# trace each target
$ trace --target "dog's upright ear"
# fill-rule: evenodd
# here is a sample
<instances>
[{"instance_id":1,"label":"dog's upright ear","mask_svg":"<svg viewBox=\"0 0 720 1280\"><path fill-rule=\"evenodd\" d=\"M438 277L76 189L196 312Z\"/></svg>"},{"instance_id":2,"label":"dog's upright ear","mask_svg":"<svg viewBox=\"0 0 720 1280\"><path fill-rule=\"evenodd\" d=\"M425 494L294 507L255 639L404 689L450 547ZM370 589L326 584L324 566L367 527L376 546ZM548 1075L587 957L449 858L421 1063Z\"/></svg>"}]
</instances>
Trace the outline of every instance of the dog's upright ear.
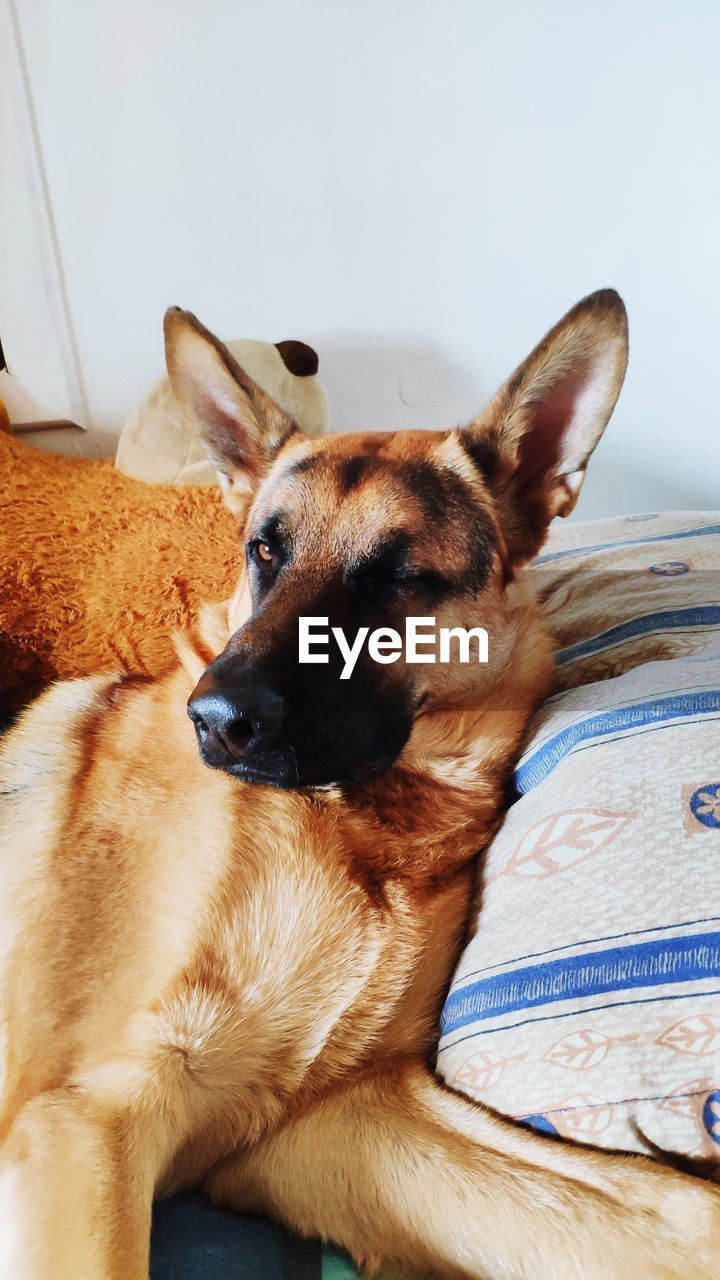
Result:
<instances>
[{"instance_id":1,"label":"dog's upright ear","mask_svg":"<svg viewBox=\"0 0 720 1280\"><path fill-rule=\"evenodd\" d=\"M510 557L518 565L538 552L553 516L567 516L575 506L590 456L601 437L617 400L626 370L628 348L627 317L621 297L613 290L604 288L580 301L547 335L506 382L480 416L460 433L461 440L493 491Z\"/></svg>"},{"instance_id":2,"label":"dog's upright ear","mask_svg":"<svg viewBox=\"0 0 720 1280\"><path fill-rule=\"evenodd\" d=\"M294 420L241 368L225 345L203 326L192 313L171 307L164 318L166 363L173 394L183 414L198 436L217 471L226 504L236 517L243 518L255 489L279 449L298 428Z\"/></svg>"}]
</instances>

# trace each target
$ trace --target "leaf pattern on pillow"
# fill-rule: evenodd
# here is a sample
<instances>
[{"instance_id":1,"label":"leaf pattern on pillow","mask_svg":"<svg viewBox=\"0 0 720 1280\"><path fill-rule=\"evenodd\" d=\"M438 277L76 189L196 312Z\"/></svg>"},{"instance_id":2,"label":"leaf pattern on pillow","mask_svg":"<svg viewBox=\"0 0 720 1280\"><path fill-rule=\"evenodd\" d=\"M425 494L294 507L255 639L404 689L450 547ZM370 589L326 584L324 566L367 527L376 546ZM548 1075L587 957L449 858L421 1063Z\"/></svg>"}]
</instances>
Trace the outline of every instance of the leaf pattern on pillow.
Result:
<instances>
[{"instance_id":1,"label":"leaf pattern on pillow","mask_svg":"<svg viewBox=\"0 0 720 1280\"><path fill-rule=\"evenodd\" d=\"M688 1082L674 1089L669 1095L658 1102L658 1109L678 1116L691 1117L694 1113L698 1098L707 1094L713 1087L713 1082L706 1078L700 1078Z\"/></svg>"},{"instance_id":2,"label":"leaf pattern on pillow","mask_svg":"<svg viewBox=\"0 0 720 1280\"><path fill-rule=\"evenodd\" d=\"M527 1058L527 1052L522 1052L504 1057L490 1050L476 1053L466 1060L454 1077L454 1084L462 1087L465 1092L472 1093L472 1089L480 1089L491 1088L499 1082L509 1062L521 1061Z\"/></svg>"},{"instance_id":3,"label":"leaf pattern on pillow","mask_svg":"<svg viewBox=\"0 0 720 1280\"><path fill-rule=\"evenodd\" d=\"M543 1057L543 1061L550 1062L557 1066L581 1071L590 1069L600 1064L617 1044L633 1041L638 1038L636 1033L618 1036L609 1036L591 1028L584 1028L564 1037L553 1045Z\"/></svg>"},{"instance_id":4,"label":"leaf pattern on pillow","mask_svg":"<svg viewBox=\"0 0 720 1280\"><path fill-rule=\"evenodd\" d=\"M656 1043L679 1053L700 1055L720 1051L720 1018L712 1014L699 1013L688 1017L671 1025L657 1038Z\"/></svg>"},{"instance_id":5,"label":"leaf pattern on pillow","mask_svg":"<svg viewBox=\"0 0 720 1280\"><path fill-rule=\"evenodd\" d=\"M557 874L597 853L617 838L623 830L637 815L633 812L615 812L605 809L594 808L590 809L570 809L548 815L528 828L500 874L539 877Z\"/></svg>"},{"instance_id":6,"label":"leaf pattern on pillow","mask_svg":"<svg viewBox=\"0 0 720 1280\"><path fill-rule=\"evenodd\" d=\"M582 1093L573 1095L563 1100L557 1108L547 1108L548 1112L554 1119L559 1130L568 1136L573 1136L579 1139L598 1135L609 1127L613 1119L614 1105L597 1096Z\"/></svg>"}]
</instances>

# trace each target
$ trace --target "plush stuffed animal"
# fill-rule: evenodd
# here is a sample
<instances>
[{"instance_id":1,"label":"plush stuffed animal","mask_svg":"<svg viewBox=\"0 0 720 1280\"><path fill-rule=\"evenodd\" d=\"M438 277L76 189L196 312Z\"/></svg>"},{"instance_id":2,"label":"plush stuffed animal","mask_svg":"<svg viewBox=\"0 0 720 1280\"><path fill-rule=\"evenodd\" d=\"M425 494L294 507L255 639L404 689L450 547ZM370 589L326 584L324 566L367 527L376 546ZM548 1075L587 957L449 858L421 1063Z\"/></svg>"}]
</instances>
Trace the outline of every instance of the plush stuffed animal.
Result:
<instances>
[{"instance_id":1,"label":"plush stuffed animal","mask_svg":"<svg viewBox=\"0 0 720 1280\"><path fill-rule=\"evenodd\" d=\"M127 476L148 481L181 484L214 484L217 477L189 423L185 422L175 401L167 378L161 378L124 426L120 438L116 458L116 468ZM235 359L257 384L291 415L308 436L324 435L329 429L327 402L323 388L317 376L318 357L313 348L298 340L287 340L275 344L246 340L231 340L225 344Z\"/></svg>"},{"instance_id":2,"label":"plush stuffed animal","mask_svg":"<svg viewBox=\"0 0 720 1280\"><path fill-rule=\"evenodd\" d=\"M142 673L159 673L173 661L172 631L191 624L202 602L227 598L238 576L242 559L237 528L222 503L219 488L147 484L119 474L111 461L64 457L31 446L16 438L0 433L0 719L9 718L53 679L74 677L113 668Z\"/></svg>"},{"instance_id":3,"label":"plush stuffed animal","mask_svg":"<svg viewBox=\"0 0 720 1280\"><path fill-rule=\"evenodd\" d=\"M147 478L172 477L178 483L150 484L120 473L109 459L101 461L52 454L0 431L0 721L8 719L53 679L86 675L113 667L139 673L158 674L174 660L172 632L192 625L202 604L225 599L237 583L242 559L237 526L222 503L219 487L206 487L216 474L197 452L190 426L181 421L167 384L160 383L125 429L122 451L127 468ZM328 425L324 393L316 377L317 355L302 343L232 344L247 369L247 348L254 348L266 370L276 363L276 379L264 378L274 399L314 435Z\"/></svg>"}]
</instances>

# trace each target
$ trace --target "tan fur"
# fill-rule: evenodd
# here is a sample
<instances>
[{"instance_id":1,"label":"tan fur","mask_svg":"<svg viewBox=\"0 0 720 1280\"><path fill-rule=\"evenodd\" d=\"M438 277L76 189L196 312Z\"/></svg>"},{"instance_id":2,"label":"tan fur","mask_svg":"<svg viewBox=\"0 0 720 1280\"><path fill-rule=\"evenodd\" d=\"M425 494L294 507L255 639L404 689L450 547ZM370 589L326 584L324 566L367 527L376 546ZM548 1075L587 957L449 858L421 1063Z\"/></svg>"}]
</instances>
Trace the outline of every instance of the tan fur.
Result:
<instances>
[{"instance_id":1,"label":"tan fur","mask_svg":"<svg viewBox=\"0 0 720 1280\"><path fill-rule=\"evenodd\" d=\"M3 747L0 774L4 810L0 840L0 971L2 975L2 1145L0 1149L0 1267L13 1280L147 1280L151 1197L199 1182L220 1205L268 1210L300 1232L335 1239L366 1265L416 1276L613 1280L628 1276L704 1280L715 1274L720 1236L718 1192L648 1160L614 1157L546 1141L446 1091L430 1074L437 1015L465 929L475 856L499 821L504 784L531 711L548 688L552 662L539 614L518 570L524 555L506 550L493 488L468 465L457 433L305 441L292 432L263 465L256 434L251 468L258 472L248 527L272 493L292 505L290 462L315 451L325 457L297 546L299 593L311 547L321 575L346 546L371 537L398 508L431 562L462 564L463 547L451 520L441 541L423 526L420 506L387 479L392 459L421 458L461 470L496 531L501 552L480 598L495 641L488 669L426 668L411 736L398 760L380 778L352 787L285 791L247 784L202 764L185 704L210 657L256 622L245 578L227 608L207 611L196 634L182 637L178 668L157 681L105 676L57 685L27 712ZM374 478L340 502L334 481L343 460L374 449L388 462ZM261 430L242 399L253 393L237 383L242 432ZM470 601L460 596L447 616L468 620ZM202 331L183 326L189 360Z\"/></svg>"}]
</instances>

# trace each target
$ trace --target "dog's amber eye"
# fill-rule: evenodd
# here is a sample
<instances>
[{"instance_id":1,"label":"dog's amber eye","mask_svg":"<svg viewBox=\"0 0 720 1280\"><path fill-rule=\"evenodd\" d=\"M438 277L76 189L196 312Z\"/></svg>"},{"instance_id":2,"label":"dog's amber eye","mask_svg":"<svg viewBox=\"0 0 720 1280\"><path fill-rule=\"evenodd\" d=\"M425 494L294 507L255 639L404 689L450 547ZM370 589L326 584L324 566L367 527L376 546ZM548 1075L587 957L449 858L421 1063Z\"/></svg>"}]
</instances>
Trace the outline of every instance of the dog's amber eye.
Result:
<instances>
[{"instance_id":1,"label":"dog's amber eye","mask_svg":"<svg viewBox=\"0 0 720 1280\"><path fill-rule=\"evenodd\" d=\"M256 552L259 559L265 563L272 563L273 559L273 554L271 549L266 542L258 542L256 545Z\"/></svg>"}]
</instances>

